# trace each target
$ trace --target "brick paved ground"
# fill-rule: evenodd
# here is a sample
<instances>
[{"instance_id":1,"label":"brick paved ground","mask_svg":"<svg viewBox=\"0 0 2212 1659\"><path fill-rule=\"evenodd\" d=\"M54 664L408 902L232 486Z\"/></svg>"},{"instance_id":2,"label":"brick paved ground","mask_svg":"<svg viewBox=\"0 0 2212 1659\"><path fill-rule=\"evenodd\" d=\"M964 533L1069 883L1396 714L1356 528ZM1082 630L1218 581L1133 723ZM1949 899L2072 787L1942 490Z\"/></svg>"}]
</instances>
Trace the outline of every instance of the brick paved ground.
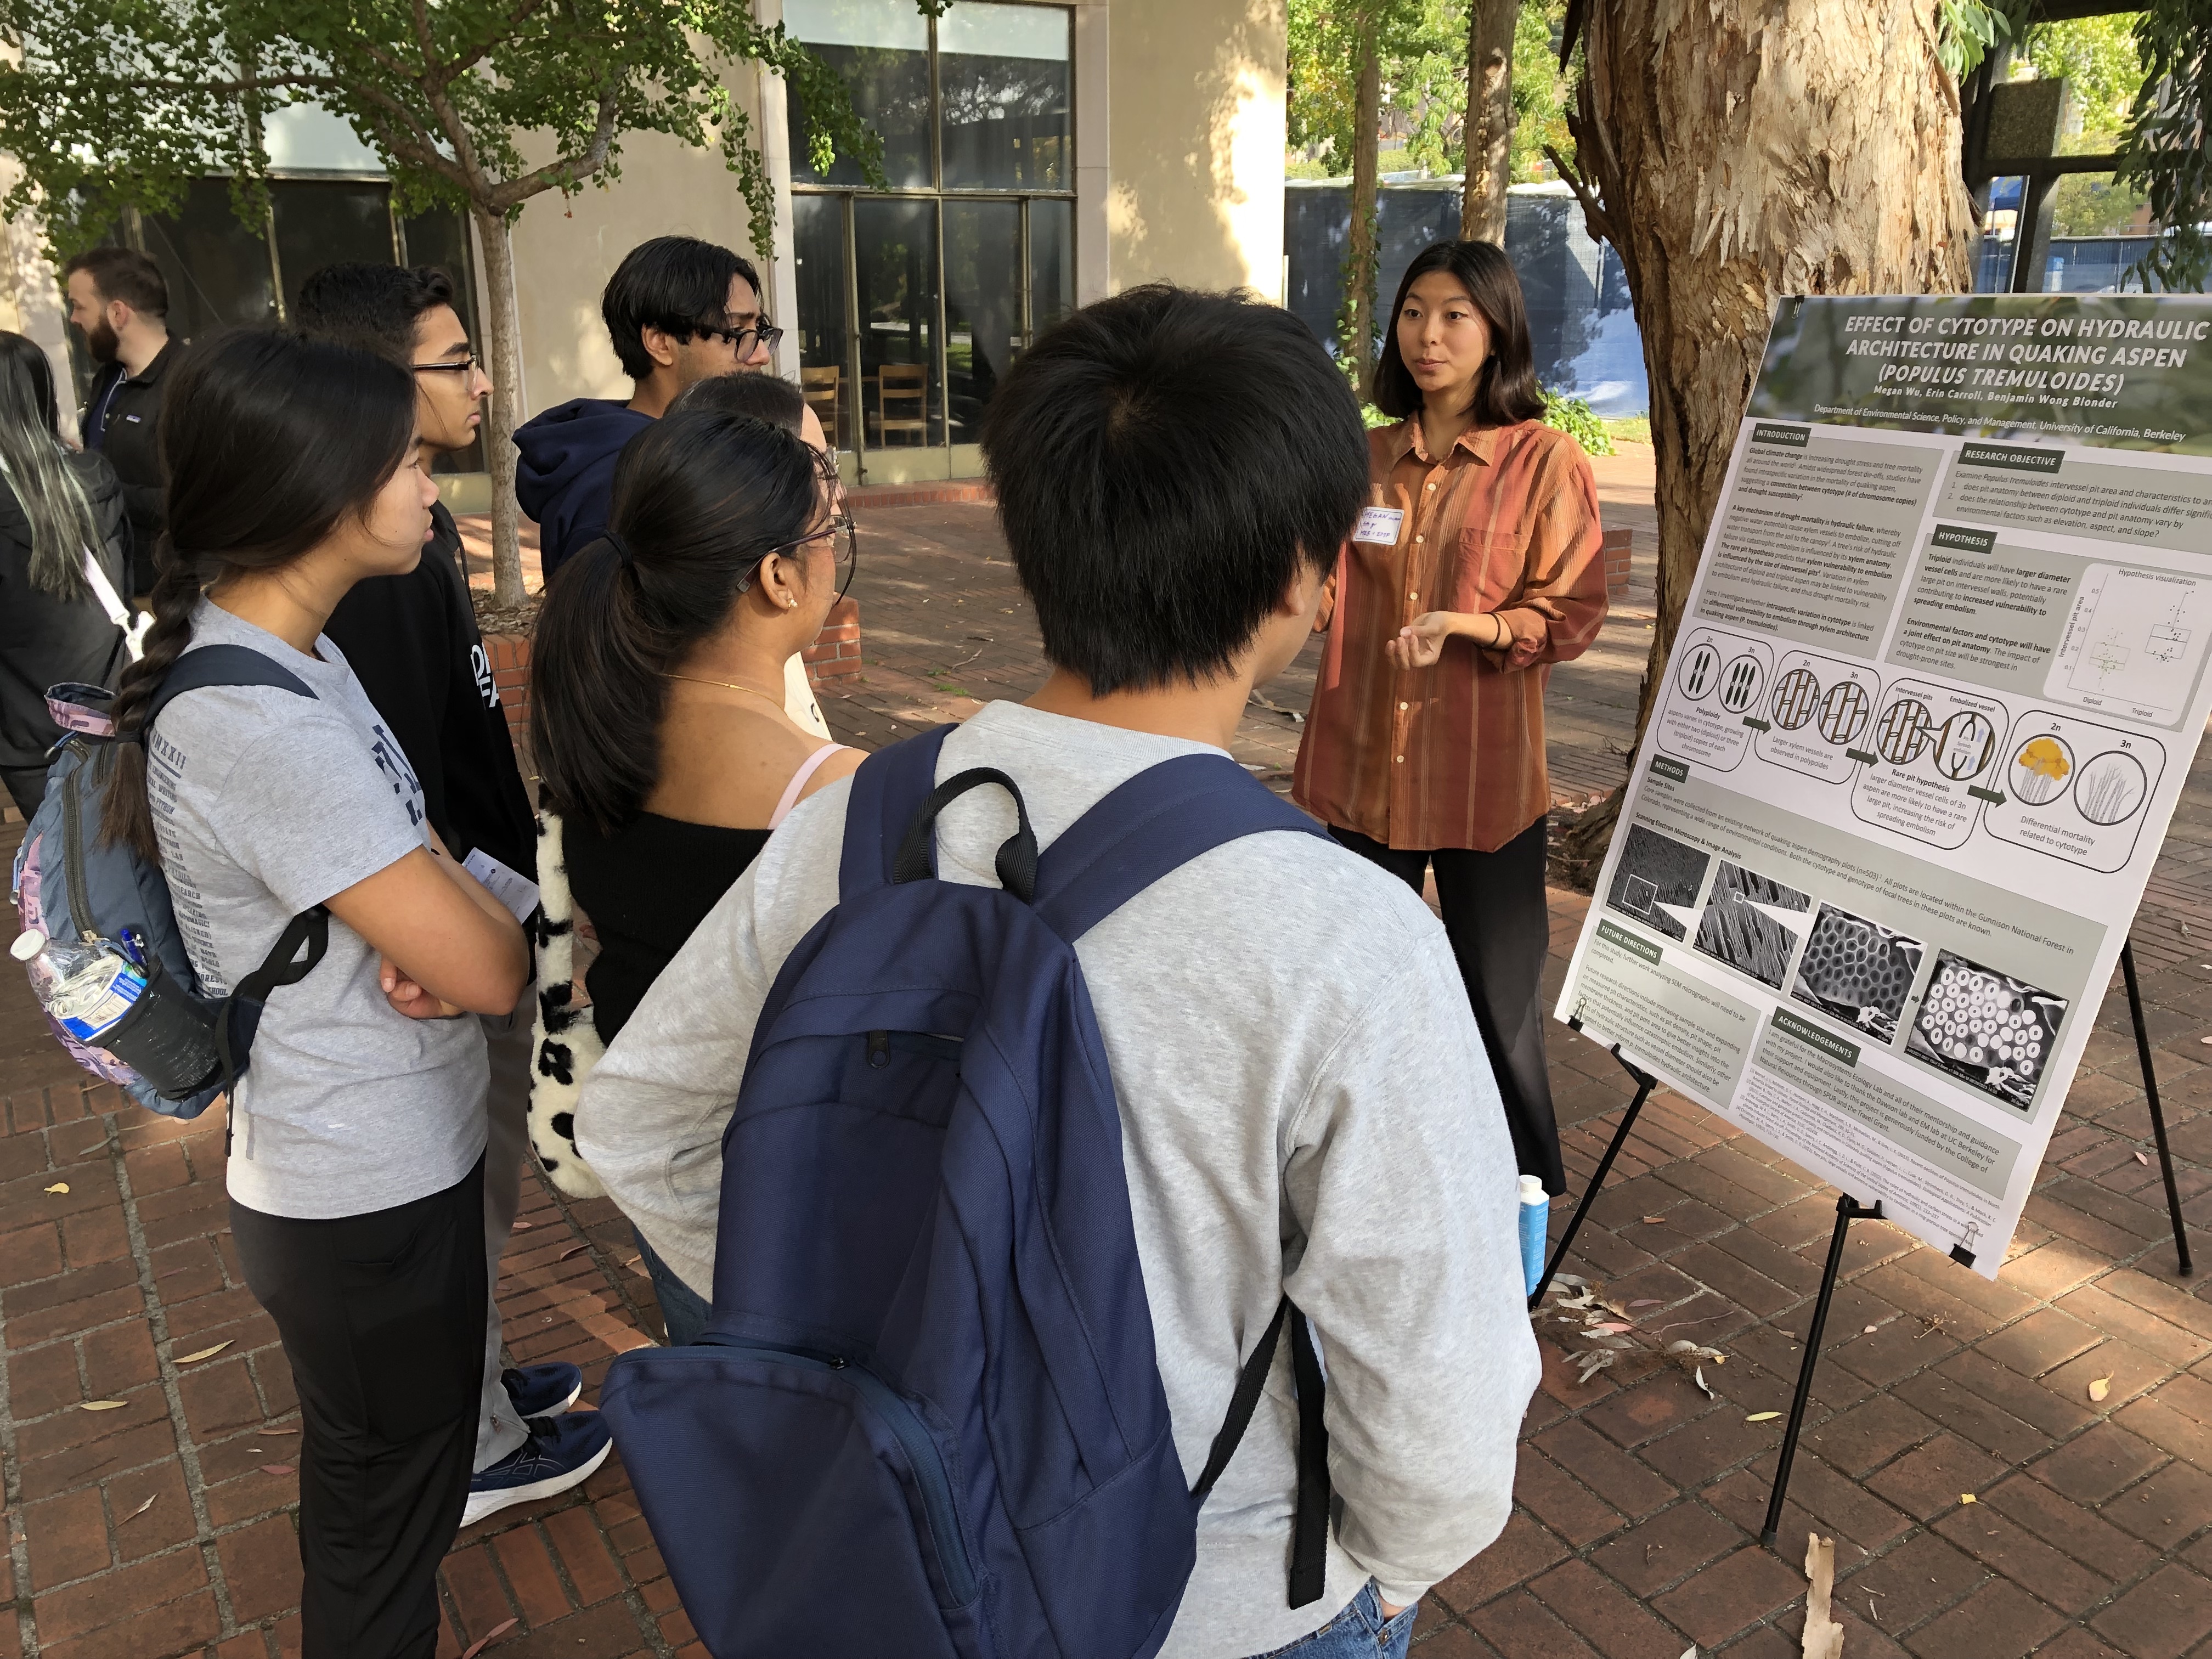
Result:
<instances>
[{"instance_id":1,"label":"brick paved ground","mask_svg":"<svg viewBox=\"0 0 2212 1659\"><path fill-rule=\"evenodd\" d=\"M2175 1280L2124 1015L2110 1002L2009 1262L1994 1286L1875 1223L1856 1226L1783 1538L1793 1559L1810 1524L1835 1535L1846 1659L2212 1659L2212 1279ZM223 1221L221 1121L172 1125L87 1088L34 1022L20 980L0 975L0 1452L8 1526L0 1659L245 1659L297 1651L294 1399L270 1326L242 1287ZM1680 1371L1598 1376L1583 1389L1548 1340L1547 1382L1528 1412L1515 1516L1504 1539L1429 1598L1417 1636L1422 1659L1677 1659L1686 1647L1747 1659L1796 1654L1802 1576L1755 1541L1780 1424L1743 1419L1786 1405L1835 1195L1713 1119L1662 1094L1650 1106L1572 1263L1639 1320L1723 1349L1709 1401ZM614 1462L576 1495L504 1514L463 1535L445 1567L446 1659L488 1638L499 1659L700 1653ZM869 619L869 678L828 711L841 734L872 746L982 698L1024 693L1042 667L982 508L944 503L872 514L857 588ZM2136 934L2201 1260L2212 1244L2212 978L2193 936L2212 945L2212 891L2198 867L2212 843L2212 778L2199 766ZM595 1389L608 1358L659 1330L624 1226L605 1204L572 1204L532 1184L501 1282L515 1358L574 1358ZM1589 659L1554 679L1555 771L1570 793L1618 777L1644 622L1631 605ZM1554 1066L1571 1171L1589 1170L1627 1092L1609 1056L1555 1029ZM1297 739L1289 716L1255 708L1237 752L1279 784ZM1556 975L1585 902L1554 893ZM1299 707L1311 666L1268 696Z\"/></svg>"}]
</instances>

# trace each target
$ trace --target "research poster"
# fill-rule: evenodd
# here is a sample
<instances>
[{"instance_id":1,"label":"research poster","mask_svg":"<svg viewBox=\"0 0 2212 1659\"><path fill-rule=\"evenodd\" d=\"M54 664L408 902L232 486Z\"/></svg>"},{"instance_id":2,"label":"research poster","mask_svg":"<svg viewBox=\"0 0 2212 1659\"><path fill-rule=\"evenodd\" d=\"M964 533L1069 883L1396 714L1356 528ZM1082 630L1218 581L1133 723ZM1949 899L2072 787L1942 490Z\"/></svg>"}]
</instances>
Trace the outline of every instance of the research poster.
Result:
<instances>
[{"instance_id":1,"label":"research poster","mask_svg":"<svg viewBox=\"0 0 2212 1659\"><path fill-rule=\"evenodd\" d=\"M1978 1273L1995 1278L2076 1069L2212 705L2212 298L2100 295L1802 299L1781 304L1676 641L1557 1012L1629 1060Z\"/></svg>"}]
</instances>

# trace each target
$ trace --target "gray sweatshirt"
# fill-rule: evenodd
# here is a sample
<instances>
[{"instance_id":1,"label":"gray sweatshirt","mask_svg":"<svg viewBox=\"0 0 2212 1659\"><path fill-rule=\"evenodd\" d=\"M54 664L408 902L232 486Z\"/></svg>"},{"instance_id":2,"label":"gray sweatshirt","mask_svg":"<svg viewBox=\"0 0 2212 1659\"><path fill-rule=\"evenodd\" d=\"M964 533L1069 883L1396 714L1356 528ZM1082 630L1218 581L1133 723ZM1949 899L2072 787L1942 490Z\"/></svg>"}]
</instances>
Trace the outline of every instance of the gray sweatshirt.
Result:
<instances>
[{"instance_id":1,"label":"gray sweatshirt","mask_svg":"<svg viewBox=\"0 0 2212 1659\"><path fill-rule=\"evenodd\" d=\"M1164 878L1085 935L1077 947L1121 1103L1127 1182L1158 1358L1185 1474L1194 1480L1225 1414L1239 1367L1286 1291L1312 1322L1327 1370L1331 1472L1340 1504L1323 1599L1297 1610L1285 1605L1297 1433L1286 1342L1242 1447L1200 1514L1197 1563L1162 1659L1246 1659L1292 1642L1328 1623L1372 1576L1389 1602L1410 1602L1493 1540L1509 1516L1517 1430L1540 1368L1521 1293L1516 1163L1489 1066L1443 927L1405 885L1349 852L1304 835L1265 833L1218 848ZM578 1147L654 1249L693 1289L712 1292L720 1146L760 1008L785 957L835 902L848 786L839 782L800 805L665 971L592 1075L575 1115ZM994 765L1022 787L1040 844L1047 847L1101 797L1143 769L1204 745L1097 726L999 702L945 741L939 775ZM938 820L939 875L991 885L994 852L1016 825L1004 792L981 789L958 799Z\"/></svg>"}]
</instances>

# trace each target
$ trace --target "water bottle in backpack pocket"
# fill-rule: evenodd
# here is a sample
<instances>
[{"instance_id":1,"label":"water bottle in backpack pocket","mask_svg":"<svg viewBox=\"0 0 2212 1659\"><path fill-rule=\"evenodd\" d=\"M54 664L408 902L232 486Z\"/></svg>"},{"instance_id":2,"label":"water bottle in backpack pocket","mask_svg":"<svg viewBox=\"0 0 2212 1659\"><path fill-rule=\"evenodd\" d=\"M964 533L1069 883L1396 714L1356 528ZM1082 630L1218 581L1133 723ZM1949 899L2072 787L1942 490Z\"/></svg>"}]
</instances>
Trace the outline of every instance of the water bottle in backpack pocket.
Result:
<instances>
[{"instance_id":1,"label":"water bottle in backpack pocket","mask_svg":"<svg viewBox=\"0 0 2212 1659\"><path fill-rule=\"evenodd\" d=\"M1013 780L983 768L933 786L942 731L872 756L851 786L838 905L799 942L768 993L724 1141L713 1319L700 1345L625 1352L611 1366L600 1401L692 1624L714 1659L1150 1659L1167 1637L1195 1558L1197 1513L1252 1417L1286 1325L1298 1384L1300 1481L1289 1602L1300 1607L1322 1595L1328 1500L1320 1372L1286 1302L1248 1356L1204 1475L1187 1485L1158 1373L1122 1161L1120 1114L1073 941L1137 891L1213 846L1260 830L1320 831L1224 757L1186 756L1141 774L1108 796L1040 857ZM987 785L1013 795L1021 827L999 852L1000 888L935 879L933 820L951 799Z\"/></svg>"},{"instance_id":2,"label":"water bottle in backpack pocket","mask_svg":"<svg viewBox=\"0 0 2212 1659\"><path fill-rule=\"evenodd\" d=\"M74 683L49 690L48 710L67 734L52 750L45 798L27 827L14 865L11 892L25 930L16 945L58 1039L84 1069L125 1089L137 1103L169 1116L197 1117L242 1074L264 1002L273 989L301 979L319 961L327 944L328 915L320 906L293 918L260 965L223 997L203 990L177 925L167 882L159 865L104 838L100 828L114 769L106 763L115 738L111 691ZM191 690L224 685L270 685L312 698L313 691L278 664L248 647L223 644L186 651L150 701L137 742L172 699ZM82 970L105 975L106 1001L76 1002L92 990L70 976Z\"/></svg>"}]
</instances>

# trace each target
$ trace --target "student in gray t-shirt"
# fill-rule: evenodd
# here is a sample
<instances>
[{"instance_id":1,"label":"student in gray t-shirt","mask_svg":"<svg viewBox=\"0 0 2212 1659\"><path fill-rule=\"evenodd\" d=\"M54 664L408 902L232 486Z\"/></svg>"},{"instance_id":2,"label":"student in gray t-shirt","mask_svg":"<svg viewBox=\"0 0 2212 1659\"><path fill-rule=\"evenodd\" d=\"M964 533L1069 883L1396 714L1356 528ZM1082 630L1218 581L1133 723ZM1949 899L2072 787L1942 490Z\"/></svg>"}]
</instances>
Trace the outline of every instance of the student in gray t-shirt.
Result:
<instances>
[{"instance_id":1,"label":"student in gray t-shirt","mask_svg":"<svg viewBox=\"0 0 2212 1659\"><path fill-rule=\"evenodd\" d=\"M161 443L169 463L168 532L145 658L122 679L106 832L161 861L195 972L210 991L225 991L259 963L293 915L321 905L330 912L327 953L302 979L269 997L231 1105L230 1221L246 1282L277 1325L301 1400L302 1644L305 1655L430 1659L438 1633L435 1568L459 1527L474 1455L487 1283L481 1228L487 1069L478 1014L511 1009L527 976L528 949L515 919L447 856L427 825L419 781L320 626L355 580L408 569L421 555L435 489L415 462L415 391L404 369L372 356L272 332L237 334L201 347L178 374L164 408ZM246 647L287 671L300 689L209 687L182 694L146 729L148 702L182 654L219 643ZM589 1413L574 1432L605 1436Z\"/></svg>"}]
</instances>

